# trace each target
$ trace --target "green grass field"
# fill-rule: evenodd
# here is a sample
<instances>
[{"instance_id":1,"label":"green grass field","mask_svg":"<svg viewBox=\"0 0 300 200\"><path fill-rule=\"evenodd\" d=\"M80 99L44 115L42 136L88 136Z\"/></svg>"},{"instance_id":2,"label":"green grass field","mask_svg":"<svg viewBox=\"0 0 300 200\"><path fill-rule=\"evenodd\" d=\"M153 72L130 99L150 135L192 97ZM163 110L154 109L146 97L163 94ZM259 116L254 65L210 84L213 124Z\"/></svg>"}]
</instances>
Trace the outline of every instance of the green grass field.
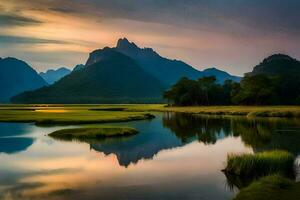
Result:
<instances>
[{"instance_id":1,"label":"green grass field","mask_svg":"<svg viewBox=\"0 0 300 200\"><path fill-rule=\"evenodd\" d=\"M208 106L186 107L170 107L158 106L153 110L166 111L178 112L189 113L199 114L218 115L235 115L251 117L300 117L300 106Z\"/></svg>"},{"instance_id":2,"label":"green grass field","mask_svg":"<svg viewBox=\"0 0 300 200\"><path fill-rule=\"evenodd\" d=\"M139 132L135 129L126 127L87 127L83 128L80 128L64 129L53 132L48 135L53 138L57 139L69 141L75 140L84 142L94 140L106 138L111 137L118 137L129 136L137 134Z\"/></svg>"},{"instance_id":3,"label":"green grass field","mask_svg":"<svg viewBox=\"0 0 300 200\"><path fill-rule=\"evenodd\" d=\"M38 125L54 125L89 124L93 124L113 122L123 122L128 121L150 119L155 116L141 110L131 111L112 111L108 108L114 107L116 106L94 105L49 105L9 105L3 106L3 104L0 108L0 122L34 122ZM95 110L100 108L105 110Z\"/></svg>"},{"instance_id":4,"label":"green grass field","mask_svg":"<svg viewBox=\"0 0 300 200\"><path fill-rule=\"evenodd\" d=\"M162 104L135 104L95 105L88 104L78 105L74 104L66 105L47 105L43 104L35 105L6 105L0 105L0 122L34 122L39 125L66 124L91 124L95 123L118 122L137 120L148 119L154 117L148 114L154 112L176 112L211 115L234 115L252 117L300 117L300 106L209 106L187 107L168 107Z\"/></svg>"}]
</instances>

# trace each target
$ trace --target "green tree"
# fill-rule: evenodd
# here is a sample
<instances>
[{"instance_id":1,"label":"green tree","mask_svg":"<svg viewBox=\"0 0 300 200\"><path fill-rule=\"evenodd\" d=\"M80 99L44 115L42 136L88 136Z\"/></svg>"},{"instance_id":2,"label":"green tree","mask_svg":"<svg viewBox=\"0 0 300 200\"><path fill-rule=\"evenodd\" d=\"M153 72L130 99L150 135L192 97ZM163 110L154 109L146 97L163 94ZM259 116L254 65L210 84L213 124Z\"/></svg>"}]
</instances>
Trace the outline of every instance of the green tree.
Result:
<instances>
[{"instance_id":1,"label":"green tree","mask_svg":"<svg viewBox=\"0 0 300 200\"><path fill-rule=\"evenodd\" d=\"M278 103L278 96L277 92L278 78L276 77L272 77L261 74L260 75L250 76L245 76L242 80L240 84L240 87L238 92L232 96L232 102L237 103L235 104L252 105L263 105L274 104Z\"/></svg>"}]
</instances>

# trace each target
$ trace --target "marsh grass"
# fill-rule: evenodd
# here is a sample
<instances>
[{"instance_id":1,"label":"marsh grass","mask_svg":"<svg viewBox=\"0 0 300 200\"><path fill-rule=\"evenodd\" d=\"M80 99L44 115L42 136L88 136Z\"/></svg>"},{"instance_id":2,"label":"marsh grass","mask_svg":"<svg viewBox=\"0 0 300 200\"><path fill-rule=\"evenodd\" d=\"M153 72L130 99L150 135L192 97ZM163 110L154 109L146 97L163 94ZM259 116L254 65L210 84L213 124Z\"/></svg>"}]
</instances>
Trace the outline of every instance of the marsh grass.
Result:
<instances>
[{"instance_id":1,"label":"marsh grass","mask_svg":"<svg viewBox=\"0 0 300 200\"><path fill-rule=\"evenodd\" d=\"M152 107L152 110L163 111L175 112L190 113L196 114L215 115L232 115L237 116L258 117L290 117L288 118L295 117L300 117L300 106L194 106L182 107L170 106L168 107L160 106L155 107Z\"/></svg>"},{"instance_id":2,"label":"marsh grass","mask_svg":"<svg viewBox=\"0 0 300 200\"><path fill-rule=\"evenodd\" d=\"M83 127L85 128L80 128L64 129L53 132L48 135L51 137L61 140L70 141L74 140L88 142L99 140L107 138L118 137L124 137L134 135L138 133L137 129L125 127Z\"/></svg>"},{"instance_id":3,"label":"marsh grass","mask_svg":"<svg viewBox=\"0 0 300 200\"><path fill-rule=\"evenodd\" d=\"M151 119L155 117L149 113L145 112L141 110L131 111L120 111L120 104L115 110L116 106L110 105L46 105L5 105L7 106L1 105L0 108L0 122L25 122L34 123L40 126L65 125L90 124L108 123L115 122L125 122L130 121ZM103 109L101 110L94 110L92 109Z\"/></svg>"},{"instance_id":4,"label":"marsh grass","mask_svg":"<svg viewBox=\"0 0 300 200\"><path fill-rule=\"evenodd\" d=\"M276 150L274 151L270 151L253 154L244 154L238 155L232 154L227 156L227 165L223 172L231 175L235 175L239 176L243 178L247 177L248 178L258 178L264 176L275 174L279 174L290 177L294 177L294 162L295 158L294 155L286 151Z\"/></svg>"},{"instance_id":5,"label":"marsh grass","mask_svg":"<svg viewBox=\"0 0 300 200\"><path fill-rule=\"evenodd\" d=\"M293 181L289 179L283 177L277 174L278 175L267 176L262 178L257 181L254 182L247 187L245 188L240 190L240 191L234 199L235 200L299 200L300 198L300 183L296 183Z\"/></svg>"},{"instance_id":6,"label":"marsh grass","mask_svg":"<svg viewBox=\"0 0 300 200\"><path fill-rule=\"evenodd\" d=\"M197 114L210 115L222 115L236 116L259 117L300 117L300 106L205 106L183 107L166 106L165 104L117 104L113 105L105 104L68 104L64 105L58 104L31 104L22 104L18 105L14 104L0 104L0 122L33 122L39 125L65 125L88 124L114 122L121 122L137 120L151 119L154 117L149 113L156 112L173 112ZM65 112L61 112L62 109Z\"/></svg>"}]
</instances>

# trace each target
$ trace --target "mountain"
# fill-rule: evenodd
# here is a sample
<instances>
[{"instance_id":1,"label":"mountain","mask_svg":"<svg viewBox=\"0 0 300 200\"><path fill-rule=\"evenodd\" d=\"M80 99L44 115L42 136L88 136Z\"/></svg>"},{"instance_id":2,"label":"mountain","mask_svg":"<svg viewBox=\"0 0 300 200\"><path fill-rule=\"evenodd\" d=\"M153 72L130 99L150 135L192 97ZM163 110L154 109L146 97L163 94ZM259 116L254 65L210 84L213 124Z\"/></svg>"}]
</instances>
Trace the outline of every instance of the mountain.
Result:
<instances>
[{"instance_id":1,"label":"mountain","mask_svg":"<svg viewBox=\"0 0 300 200\"><path fill-rule=\"evenodd\" d=\"M222 83L227 80L231 80L236 82L240 82L241 78L241 77L231 75L228 73L224 71L214 68L209 68L202 71L202 76L206 77L209 76L213 76L217 77L218 82L221 83Z\"/></svg>"},{"instance_id":2,"label":"mountain","mask_svg":"<svg viewBox=\"0 0 300 200\"><path fill-rule=\"evenodd\" d=\"M19 93L30 90L34 90L42 87L48 85L38 74L35 70L31 68L28 64L23 61L19 60L15 58L8 57L8 58L0 59L0 102L8 102L11 97Z\"/></svg>"},{"instance_id":3,"label":"mountain","mask_svg":"<svg viewBox=\"0 0 300 200\"><path fill-rule=\"evenodd\" d=\"M79 64L77 65L73 68L73 71L77 71L82 69L86 66L82 64Z\"/></svg>"},{"instance_id":4,"label":"mountain","mask_svg":"<svg viewBox=\"0 0 300 200\"><path fill-rule=\"evenodd\" d=\"M181 61L168 59L161 56L150 48L140 48L135 44L125 38L118 40L116 47L112 48L107 47L91 52L85 65L77 65L72 72L68 75L59 80L52 85L32 92L28 92L15 96L11 101L18 103L153 103L162 101L162 93L182 77L187 77L191 79L197 79L206 76L216 76L217 80L221 83L226 79L230 79L239 82L239 78L214 68L203 71L199 71L187 64Z\"/></svg>"},{"instance_id":5,"label":"mountain","mask_svg":"<svg viewBox=\"0 0 300 200\"><path fill-rule=\"evenodd\" d=\"M40 75L48 84L52 84L60 79L65 76L71 73L71 70L68 69L64 67L62 67L60 68L55 70L51 69L46 71L47 72L41 72Z\"/></svg>"},{"instance_id":6,"label":"mountain","mask_svg":"<svg viewBox=\"0 0 300 200\"><path fill-rule=\"evenodd\" d=\"M300 61L287 55L281 54L274 54L264 59L261 63L254 67L253 71L247 74L241 81L242 89L246 90L241 93L244 94L252 94L248 90L254 88L252 92L254 97L250 96L255 100L262 99L267 99L269 103L280 105L295 104L300 104ZM268 94L269 98L255 97L258 95L264 95ZM263 90L259 92L257 88L261 88Z\"/></svg>"},{"instance_id":7,"label":"mountain","mask_svg":"<svg viewBox=\"0 0 300 200\"><path fill-rule=\"evenodd\" d=\"M202 72L183 62L178 60L173 60L165 58L161 56L151 48L140 48L134 43L129 41L125 38L118 40L115 50L120 52L130 57L136 61L144 70L151 74L163 83L167 88L174 84L181 78L185 76L190 79L197 79L208 75L211 76L216 76L218 82L222 83L225 78L237 81L239 80L239 77L229 75L228 73L218 70L210 70Z\"/></svg>"},{"instance_id":8,"label":"mountain","mask_svg":"<svg viewBox=\"0 0 300 200\"><path fill-rule=\"evenodd\" d=\"M256 75L260 74L275 75L285 76L300 77L300 62L297 60L287 55L283 54L274 54L264 59L261 63L254 67L253 71L249 73L246 74L249 75Z\"/></svg>"},{"instance_id":9,"label":"mountain","mask_svg":"<svg viewBox=\"0 0 300 200\"><path fill-rule=\"evenodd\" d=\"M187 64L181 61L176 60L172 60L165 58L161 57L160 55L150 48L146 48L142 49L138 47L135 43L131 43L125 38L123 39L119 39L117 45L115 49L120 52L132 58L146 71L151 74L163 83L167 87L171 86L178 81L181 77L185 76L194 79L200 78L200 72Z\"/></svg>"},{"instance_id":10,"label":"mountain","mask_svg":"<svg viewBox=\"0 0 300 200\"><path fill-rule=\"evenodd\" d=\"M12 98L12 102L19 103L101 103L123 103L156 102L161 101L161 96L164 90L163 85L154 77L143 70L133 59L110 48L107 47L103 49L95 51L91 53L86 66L82 70L75 71L56 82L52 85L30 92L23 93ZM93 61L95 56L97 57L97 61Z\"/></svg>"}]
</instances>

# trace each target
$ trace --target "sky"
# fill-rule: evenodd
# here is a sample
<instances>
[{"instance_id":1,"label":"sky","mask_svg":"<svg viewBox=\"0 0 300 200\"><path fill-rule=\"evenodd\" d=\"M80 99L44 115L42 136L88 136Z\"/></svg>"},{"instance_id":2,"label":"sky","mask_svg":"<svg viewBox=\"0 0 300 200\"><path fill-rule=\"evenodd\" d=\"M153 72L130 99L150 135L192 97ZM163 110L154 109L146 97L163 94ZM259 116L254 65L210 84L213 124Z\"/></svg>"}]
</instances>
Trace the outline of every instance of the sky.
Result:
<instances>
[{"instance_id":1,"label":"sky","mask_svg":"<svg viewBox=\"0 0 300 200\"><path fill-rule=\"evenodd\" d=\"M211 67L216 67L235 75L241 75L248 72L264 58L275 53L285 53L300 60L300 0L181 0L0 0L0 57L15 57L25 61L38 71L65 66L71 68L77 64L85 63L90 51L108 46L112 47L116 45L117 39L125 37L141 47L151 47L161 55L168 58L181 60L200 70Z\"/></svg>"}]
</instances>

